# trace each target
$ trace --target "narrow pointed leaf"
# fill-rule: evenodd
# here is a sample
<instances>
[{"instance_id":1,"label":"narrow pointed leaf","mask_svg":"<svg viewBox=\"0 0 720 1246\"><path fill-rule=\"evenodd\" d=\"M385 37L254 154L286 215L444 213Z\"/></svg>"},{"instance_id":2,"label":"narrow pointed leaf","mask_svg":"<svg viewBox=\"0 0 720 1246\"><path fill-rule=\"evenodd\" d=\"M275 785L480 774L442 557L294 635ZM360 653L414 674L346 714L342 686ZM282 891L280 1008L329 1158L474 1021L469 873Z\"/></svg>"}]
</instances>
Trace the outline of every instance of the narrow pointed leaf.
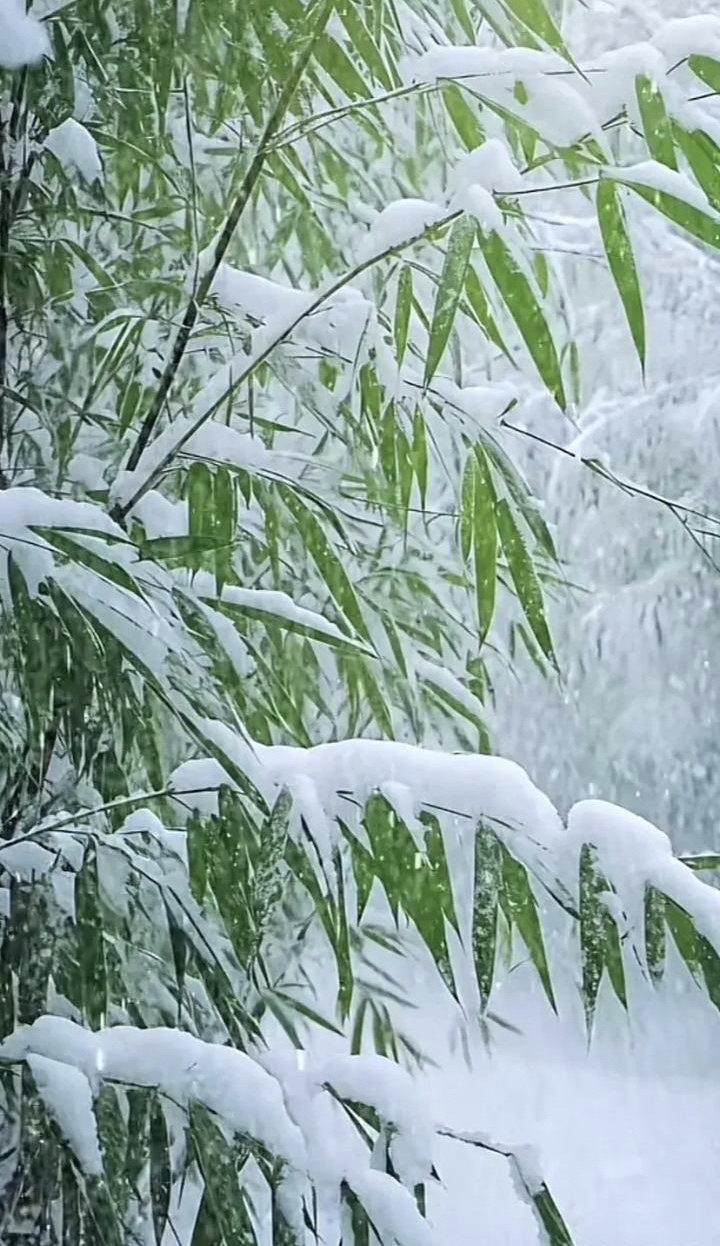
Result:
<instances>
[{"instance_id":1,"label":"narrow pointed leaf","mask_svg":"<svg viewBox=\"0 0 720 1246\"><path fill-rule=\"evenodd\" d=\"M513 255L509 247L496 231L486 233L479 231L482 249L487 266L512 318L516 324L541 378L562 409L566 408L566 398L560 362L550 329L530 281Z\"/></svg>"},{"instance_id":2,"label":"narrow pointed leaf","mask_svg":"<svg viewBox=\"0 0 720 1246\"><path fill-rule=\"evenodd\" d=\"M597 197L597 207L600 230L610 270L622 302L641 365L644 370L646 353L645 320L642 295L634 259L633 251L619 189L613 182L602 178L598 186Z\"/></svg>"},{"instance_id":3,"label":"narrow pointed leaf","mask_svg":"<svg viewBox=\"0 0 720 1246\"><path fill-rule=\"evenodd\" d=\"M504 497L498 501L497 508L498 528L502 545L518 598L530 628L545 657L555 664L554 650L545 612L542 589L532 559L507 501Z\"/></svg>"},{"instance_id":4,"label":"narrow pointed leaf","mask_svg":"<svg viewBox=\"0 0 720 1246\"><path fill-rule=\"evenodd\" d=\"M672 183L677 187L677 194L666 189L648 185L638 179L633 179L632 168L621 174L613 172L613 178L622 184L628 186L643 199L657 209L669 220L691 236L715 249L720 249L720 215L715 214L708 203L707 210L693 202L699 192L681 174L673 174L671 170L666 171L666 178L678 179Z\"/></svg>"},{"instance_id":5,"label":"narrow pointed leaf","mask_svg":"<svg viewBox=\"0 0 720 1246\"><path fill-rule=\"evenodd\" d=\"M490 629L494 613L496 596L498 536L496 513L496 496L489 464L480 443L475 446L473 459L475 476L473 523L473 541L475 584L480 644L484 641Z\"/></svg>"},{"instance_id":6,"label":"narrow pointed leaf","mask_svg":"<svg viewBox=\"0 0 720 1246\"><path fill-rule=\"evenodd\" d=\"M400 269L397 286L394 320L394 335L395 349L398 365L402 364L407 349L410 320L413 302L413 292L412 271L409 265L403 264Z\"/></svg>"},{"instance_id":7,"label":"narrow pointed leaf","mask_svg":"<svg viewBox=\"0 0 720 1246\"><path fill-rule=\"evenodd\" d=\"M636 80L636 93L646 142L651 155L656 160L673 169L677 169L673 132L662 93L656 82L644 75L637 75Z\"/></svg>"},{"instance_id":8,"label":"narrow pointed leaf","mask_svg":"<svg viewBox=\"0 0 720 1246\"><path fill-rule=\"evenodd\" d=\"M448 240L444 262L437 290L431 324L424 378L424 386L429 385L436 372L446 348L451 334L464 285L476 232L475 222L470 218L464 216L453 225Z\"/></svg>"}]
</instances>

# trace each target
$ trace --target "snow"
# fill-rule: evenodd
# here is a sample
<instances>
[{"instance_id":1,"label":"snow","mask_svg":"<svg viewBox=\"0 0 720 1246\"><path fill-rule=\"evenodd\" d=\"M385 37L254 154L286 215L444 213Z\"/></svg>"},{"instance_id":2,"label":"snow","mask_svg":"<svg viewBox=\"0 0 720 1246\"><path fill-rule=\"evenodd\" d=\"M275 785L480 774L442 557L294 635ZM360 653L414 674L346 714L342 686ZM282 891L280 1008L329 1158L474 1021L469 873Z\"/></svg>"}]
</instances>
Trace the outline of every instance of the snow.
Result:
<instances>
[{"instance_id":1,"label":"snow","mask_svg":"<svg viewBox=\"0 0 720 1246\"><path fill-rule=\"evenodd\" d=\"M370 1219L384 1239L394 1241L400 1246L436 1246L437 1239L428 1221L421 1217L413 1196L402 1186L386 1173L374 1170L367 1170L349 1175L348 1182L366 1210Z\"/></svg>"},{"instance_id":2,"label":"snow","mask_svg":"<svg viewBox=\"0 0 720 1246\"><path fill-rule=\"evenodd\" d=\"M415 657L415 669L420 678L452 697L454 701L463 706L473 718L484 721L486 713L485 708L480 700L466 688L462 682L458 679L445 667L420 657Z\"/></svg>"},{"instance_id":3,"label":"snow","mask_svg":"<svg viewBox=\"0 0 720 1246\"><path fill-rule=\"evenodd\" d=\"M591 75L589 84L585 87L585 98L600 122L608 122L627 106L634 117L637 111L636 94L636 80L640 75L660 84L666 81L667 63L658 48L647 42L640 42L609 51L596 58L595 63L597 71Z\"/></svg>"},{"instance_id":4,"label":"snow","mask_svg":"<svg viewBox=\"0 0 720 1246\"><path fill-rule=\"evenodd\" d=\"M562 829L559 817L546 797L537 789L519 766L504 759L475 754L451 754L397 742L358 739L318 745L310 748L253 744L252 778L267 790L289 786L300 777L310 783L328 820L349 816L348 802L342 794L350 792L361 805L386 782L399 783L412 792L415 814L423 807L447 807L449 792L453 812L459 820L474 825L481 816L531 834L533 841L553 848ZM179 793L200 786L217 787L228 779L218 764L211 761L191 761L178 766L172 777L173 788ZM238 764L248 763L251 759L244 753ZM191 794L187 797L191 807L197 798Z\"/></svg>"},{"instance_id":5,"label":"snow","mask_svg":"<svg viewBox=\"0 0 720 1246\"><path fill-rule=\"evenodd\" d=\"M639 185L683 201L716 220L720 221L720 215L714 211L703 192L684 174L654 160L649 160L618 168L609 168L604 171L604 175L631 186Z\"/></svg>"},{"instance_id":6,"label":"snow","mask_svg":"<svg viewBox=\"0 0 720 1246\"><path fill-rule=\"evenodd\" d=\"M469 79L472 87L479 90L487 85L479 79L505 77L511 79L510 86L519 78L525 81L529 76L545 73L568 72L568 63L554 52L541 52L525 48L511 48L501 49L482 47L448 46L437 46L419 56L407 60L404 69L406 81L432 83L442 79Z\"/></svg>"},{"instance_id":7,"label":"snow","mask_svg":"<svg viewBox=\"0 0 720 1246\"><path fill-rule=\"evenodd\" d=\"M662 24L652 38L652 44L661 51L671 67L693 54L697 54L720 59L720 18L708 14L672 19Z\"/></svg>"},{"instance_id":8,"label":"snow","mask_svg":"<svg viewBox=\"0 0 720 1246\"><path fill-rule=\"evenodd\" d=\"M81 1167L88 1175L99 1176L104 1172L92 1102L92 1094L89 1081L81 1070L61 1061L52 1059L38 1053L29 1053L27 1060L37 1088L44 1103L54 1118L61 1132L69 1144Z\"/></svg>"},{"instance_id":9,"label":"snow","mask_svg":"<svg viewBox=\"0 0 720 1246\"><path fill-rule=\"evenodd\" d=\"M67 174L79 174L82 179L89 183L103 180L103 168L96 142L85 126L74 118L70 117L49 132L45 141L45 146L58 160Z\"/></svg>"},{"instance_id":10,"label":"snow","mask_svg":"<svg viewBox=\"0 0 720 1246\"><path fill-rule=\"evenodd\" d=\"M363 257L381 253L394 247L403 246L413 239L419 237L431 226L441 221L446 214L446 210L434 202L417 198L406 198L390 202L380 211L372 224L364 241L362 253Z\"/></svg>"},{"instance_id":11,"label":"snow","mask_svg":"<svg viewBox=\"0 0 720 1246\"><path fill-rule=\"evenodd\" d=\"M457 191L476 184L491 192L511 194L522 186L523 180L515 163L506 145L502 140L493 138L462 155L450 172L449 184L452 189Z\"/></svg>"},{"instance_id":12,"label":"snow","mask_svg":"<svg viewBox=\"0 0 720 1246\"><path fill-rule=\"evenodd\" d=\"M277 590L249 589L227 584L223 589L221 601L252 613L283 621L325 635L330 639L342 641L344 645L360 647L354 640L319 613L299 606L285 593Z\"/></svg>"},{"instance_id":13,"label":"snow","mask_svg":"<svg viewBox=\"0 0 720 1246\"><path fill-rule=\"evenodd\" d=\"M475 217L482 229L488 233L495 232L499 234L504 231L504 221L502 211L493 198L491 193L483 187L478 185L472 185L459 189L451 200L451 209L461 211Z\"/></svg>"},{"instance_id":14,"label":"snow","mask_svg":"<svg viewBox=\"0 0 720 1246\"><path fill-rule=\"evenodd\" d=\"M153 439L142 455L137 468L133 472L123 471L118 473L111 488L112 501L123 505L131 498L137 488L159 467L181 442L183 452L195 459L206 460L240 468L251 472L285 478L293 472L293 459L266 448L261 439L215 420L209 419L197 428L197 417L189 415L175 420ZM174 526L178 518L171 519L167 507L158 502L152 502L156 525L162 528L164 523ZM145 504L142 512L133 507L133 514L150 516L144 496L140 502ZM165 512L166 519L160 519L161 510Z\"/></svg>"},{"instance_id":15,"label":"snow","mask_svg":"<svg viewBox=\"0 0 720 1246\"><path fill-rule=\"evenodd\" d=\"M47 32L32 14L27 14L22 0L0 0L0 66L11 70L36 62L50 53L50 45Z\"/></svg>"},{"instance_id":16,"label":"snow","mask_svg":"<svg viewBox=\"0 0 720 1246\"><path fill-rule=\"evenodd\" d=\"M157 1087L179 1104L200 1102L223 1119L232 1131L255 1138L294 1167L305 1167L305 1148L302 1134L287 1113L279 1083L252 1058L239 1050L205 1042L179 1030L161 1027L142 1030L127 1026L115 1026L92 1033L64 1018L42 1016L30 1026L22 1027L0 1044L0 1061L40 1056L69 1067L69 1077L81 1073L95 1090L103 1078L132 1085ZM51 1077L43 1065L49 1089L57 1094L59 1074L54 1070Z\"/></svg>"},{"instance_id":17,"label":"snow","mask_svg":"<svg viewBox=\"0 0 720 1246\"><path fill-rule=\"evenodd\" d=\"M674 1246L679 1240L697 1246L719 1240L720 1212L714 1192L720 1149L716 1124L720 1103L716 1079L692 1073L642 1072L630 1062L554 1054L549 1040L534 1046L529 1038L525 1051L511 1057L497 1052L468 1072L457 1060L430 1077L431 1100L452 1123L481 1124L495 1136L532 1138L539 1154L541 1170L577 1244L584 1246ZM446 1188L430 1191L429 1207L441 1241L469 1243L469 1226L482 1223L484 1246L539 1246L538 1230L529 1206L519 1200L509 1164L501 1158L451 1140L438 1143L437 1168Z\"/></svg>"},{"instance_id":18,"label":"snow","mask_svg":"<svg viewBox=\"0 0 720 1246\"><path fill-rule=\"evenodd\" d=\"M330 1085L341 1098L374 1107L383 1122L393 1126L390 1148L391 1159L400 1179L409 1187L426 1180L430 1173L432 1163L433 1131L429 1120L418 1101L417 1088L408 1072L389 1059L376 1055L339 1055L327 1059L317 1068L315 1075L320 1085Z\"/></svg>"},{"instance_id":19,"label":"snow","mask_svg":"<svg viewBox=\"0 0 720 1246\"><path fill-rule=\"evenodd\" d=\"M0 532L5 534L17 528L39 527L74 528L92 529L116 537L121 540L127 539L122 530L112 521L103 508L95 506L91 503L51 497L33 486L10 487L0 494Z\"/></svg>"},{"instance_id":20,"label":"snow","mask_svg":"<svg viewBox=\"0 0 720 1246\"><path fill-rule=\"evenodd\" d=\"M720 891L705 884L698 875L672 855L671 841L664 833L642 818L607 802L593 800L578 803L569 811L567 828L569 844L589 843L596 847L602 868L615 887L632 929L638 932L642 929L642 905L646 883L668 896L692 915L698 928L715 947L720 947Z\"/></svg>"}]
</instances>

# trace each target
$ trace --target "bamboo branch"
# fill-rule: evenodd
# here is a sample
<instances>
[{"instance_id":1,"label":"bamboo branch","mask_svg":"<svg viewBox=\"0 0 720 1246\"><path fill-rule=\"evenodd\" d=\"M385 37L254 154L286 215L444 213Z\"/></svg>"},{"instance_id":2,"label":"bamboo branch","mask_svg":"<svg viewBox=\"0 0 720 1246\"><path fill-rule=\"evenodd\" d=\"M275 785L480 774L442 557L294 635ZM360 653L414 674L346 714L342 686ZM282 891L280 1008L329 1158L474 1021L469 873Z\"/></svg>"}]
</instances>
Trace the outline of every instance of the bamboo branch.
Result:
<instances>
[{"instance_id":1,"label":"bamboo branch","mask_svg":"<svg viewBox=\"0 0 720 1246\"><path fill-rule=\"evenodd\" d=\"M318 11L304 45L292 71L286 80L276 104L262 134L257 150L244 176L237 195L216 242L211 262L203 273L189 301L169 358L159 382L153 403L142 425L126 465L126 470L133 471L154 431L184 356L201 308L208 296L236 229L260 178L274 137L284 120L312 54L315 44L328 22L335 6L335 0L316 0ZM117 519L123 518L128 508L115 508L112 515Z\"/></svg>"},{"instance_id":2,"label":"bamboo branch","mask_svg":"<svg viewBox=\"0 0 720 1246\"><path fill-rule=\"evenodd\" d=\"M191 425L186 427L177 439L127 501L113 510L112 515L120 523L163 474L185 445L246 380L250 378L269 357L276 347L286 341L298 327L319 310L335 295L370 268L392 255L397 254L427 237L433 232L454 222L463 214L461 208L452 211L406 240L387 247L359 262L317 293L309 304L256 350L248 359L246 355L237 377L232 376L232 360L227 368L228 383L217 396L212 398Z\"/></svg>"}]
</instances>

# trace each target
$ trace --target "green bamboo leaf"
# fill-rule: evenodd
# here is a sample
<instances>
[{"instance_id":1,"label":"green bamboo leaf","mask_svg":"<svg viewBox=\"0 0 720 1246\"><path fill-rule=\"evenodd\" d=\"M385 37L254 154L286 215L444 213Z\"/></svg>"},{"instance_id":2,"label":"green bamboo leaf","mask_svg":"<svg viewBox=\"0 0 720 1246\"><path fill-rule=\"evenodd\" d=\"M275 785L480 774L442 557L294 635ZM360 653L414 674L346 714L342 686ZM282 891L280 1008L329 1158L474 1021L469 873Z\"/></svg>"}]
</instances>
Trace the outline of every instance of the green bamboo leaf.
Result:
<instances>
[{"instance_id":1,"label":"green bamboo leaf","mask_svg":"<svg viewBox=\"0 0 720 1246\"><path fill-rule=\"evenodd\" d=\"M215 535L200 536L187 534L183 536L160 537L142 540L139 547L144 558L161 561L174 562L184 562L191 567L197 564L204 555L216 550L219 542Z\"/></svg>"},{"instance_id":2,"label":"green bamboo leaf","mask_svg":"<svg viewBox=\"0 0 720 1246\"><path fill-rule=\"evenodd\" d=\"M644 935L646 964L652 981L657 984L661 981L664 973L666 953L665 914L665 901L663 895L648 885L645 890L644 905Z\"/></svg>"},{"instance_id":3,"label":"green bamboo leaf","mask_svg":"<svg viewBox=\"0 0 720 1246\"><path fill-rule=\"evenodd\" d=\"M580 856L580 935L582 978L582 990L588 1033L592 1031L596 1003L605 962L603 913L598 895L598 888L592 852L588 845L583 845Z\"/></svg>"},{"instance_id":4,"label":"green bamboo leaf","mask_svg":"<svg viewBox=\"0 0 720 1246\"><path fill-rule=\"evenodd\" d=\"M342 1026L346 1023L351 1013L355 986L350 937L350 926L346 904L344 865L340 851L337 846L333 853L333 862L337 892L336 921L338 957L338 1013Z\"/></svg>"},{"instance_id":5,"label":"green bamboo leaf","mask_svg":"<svg viewBox=\"0 0 720 1246\"><path fill-rule=\"evenodd\" d=\"M643 370L645 366L646 350L645 321L642 296L625 215L618 188L610 180L600 179L597 191L597 207L600 230L609 266L624 308L628 323Z\"/></svg>"},{"instance_id":6,"label":"green bamboo leaf","mask_svg":"<svg viewBox=\"0 0 720 1246\"><path fill-rule=\"evenodd\" d=\"M288 613L284 613L280 604L274 609L271 599L255 604L250 600L242 601L215 599L212 606L221 613L237 622L248 619L276 626L289 633L305 637L334 649L357 655L362 654L374 658L374 653L363 646L359 641L331 630L326 630L319 626L313 626L309 612L308 621L296 619ZM288 598L284 604L288 604Z\"/></svg>"},{"instance_id":7,"label":"green bamboo leaf","mask_svg":"<svg viewBox=\"0 0 720 1246\"><path fill-rule=\"evenodd\" d=\"M304 543L332 597L357 633L372 647L372 642L359 600L342 563L316 516L291 489L279 485L279 491L289 511L295 520Z\"/></svg>"},{"instance_id":8,"label":"green bamboo leaf","mask_svg":"<svg viewBox=\"0 0 720 1246\"><path fill-rule=\"evenodd\" d=\"M621 941L617 925L604 899L613 890L598 868L595 853L590 845L584 844L580 856L580 928L583 992L588 1030L591 1032L597 998L603 971L606 971L618 999L627 1009L627 994Z\"/></svg>"},{"instance_id":9,"label":"green bamboo leaf","mask_svg":"<svg viewBox=\"0 0 720 1246\"><path fill-rule=\"evenodd\" d=\"M556 1004L537 904L526 868L511 855L505 845L501 845L503 883L501 903L509 924L516 927L526 946L552 1009L557 1012Z\"/></svg>"},{"instance_id":10,"label":"green bamboo leaf","mask_svg":"<svg viewBox=\"0 0 720 1246\"><path fill-rule=\"evenodd\" d=\"M475 842L472 940L473 961L483 1010L487 1009L494 979L497 945L497 925L503 872L501 846L496 833L482 821L476 829Z\"/></svg>"},{"instance_id":11,"label":"green bamboo leaf","mask_svg":"<svg viewBox=\"0 0 720 1246\"><path fill-rule=\"evenodd\" d=\"M692 72L714 92L720 94L720 63L717 59L697 54L691 54L688 59L688 65Z\"/></svg>"},{"instance_id":12,"label":"green bamboo leaf","mask_svg":"<svg viewBox=\"0 0 720 1246\"><path fill-rule=\"evenodd\" d=\"M480 146L485 140L486 135L476 116L477 105L473 108L466 98L460 86L454 83L444 84L442 97L449 116L453 125L466 149L471 151Z\"/></svg>"},{"instance_id":13,"label":"green bamboo leaf","mask_svg":"<svg viewBox=\"0 0 720 1246\"><path fill-rule=\"evenodd\" d=\"M544 43L562 55L568 61L570 57L561 34L543 0L504 0L505 6L520 22Z\"/></svg>"},{"instance_id":14,"label":"green bamboo leaf","mask_svg":"<svg viewBox=\"0 0 720 1246\"><path fill-rule=\"evenodd\" d=\"M494 616L497 576L498 531L496 516L497 500L489 464L481 444L477 443L474 450L473 460L475 475L475 485L473 499L473 541L475 585L479 635L479 643L483 643L488 634Z\"/></svg>"},{"instance_id":15,"label":"green bamboo leaf","mask_svg":"<svg viewBox=\"0 0 720 1246\"><path fill-rule=\"evenodd\" d=\"M212 1113L201 1104L192 1102L189 1109L191 1152L202 1178L204 1190L190 1245L199 1246L256 1246L257 1241L252 1222L248 1191L243 1176L243 1170L252 1152L246 1140L236 1140L229 1142Z\"/></svg>"},{"instance_id":16,"label":"green bamboo leaf","mask_svg":"<svg viewBox=\"0 0 720 1246\"><path fill-rule=\"evenodd\" d=\"M499 444L490 437L485 435L482 440L486 454L502 477L510 495L544 555L554 562L558 562L558 556L549 527L542 516L532 495L528 483Z\"/></svg>"},{"instance_id":17,"label":"green bamboo leaf","mask_svg":"<svg viewBox=\"0 0 720 1246\"><path fill-rule=\"evenodd\" d=\"M122 588L137 597L143 598L144 594L136 581L125 566L106 557L97 549L101 539L98 534L93 534L94 547L92 548L75 538L73 532L34 526L32 530L43 536L46 541L69 559L88 568L96 574Z\"/></svg>"},{"instance_id":18,"label":"green bamboo leaf","mask_svg":"<svg viewBox=\"0 0 720 1246\"><path fill-rule=\"evenodd\" d=\"M465 296L468 302L471 315L483 331L486 336L510 360L510 353L500 333L490 308L488 300L477 273L471 264L467 269L465 284Z\"/></svg>"},{"instance_id":19,"label":"green bamboo leaf","mask_svg":"<svg viewBox=\"0 0 720 1246\"><path fill-rule=\"evenodd\" d=\"M398 425L396 432L396 458L398 473L399 501L399 517L405 533L407 535L410 514L409 510L415 476L414 467L414 455L408 438L402 426Z\"/></svg>"},{"instance_id":20,"label":"green bamboo leaf","mask_svg":"<svg viewBox=\"0 0 720 1246\"><path fill-rule=\"evenodd\" d=\"M415 411L413 422L413 443L412 447L413 465L420 495L421 507L425 509L427 497L429 460L426 427L421 408L417 407Z\"/></svg>"},{"instance_id":21,"label":"green bamboo leaf","mask_svg":"<svg viewBox=\"0 0 720 1246\"><path fill-rule=\"evenodd\" d=\"M314 50L315 57L324 70L346 96L351 99L366 98L372 96L372 88L362 75L342 45L325 32L317 39Z\"/></svg>"},{"instance_id":22,"label":"green bamboo leaf","mask_svg":"<svg viewBox=\"0 0 720 1246\"><path fill-rule=\"evenodd\" d=\"M476 31L465 0L451 0L451 6L454 14L463 33L471 44L475 44L476 40Z\"/></svg>"},{"instance_id":23,"label":"green bamboo leaf","mask_svg":"<svg viewBox=\"0 0 720 1246\"><path fill-rule=\"evenodd\" d=\"M153 1224L157 1243L161 1241L167 1224L172 1183L170 1159L170 1141L165 1114L159 1095L153 1094L150 1112L150 1183Z\"/></svg>"},{"instance_id":24,"label":"green bamboo leaf","mask_svg":"<svg viewBox=\"0 0 720 1246\"><path fill-rule=\"evenodd\" d=\"M477 485L477 473L475 455L471 452L466 459L461 485L459 529L460 546L463 559L467 561L472 550L475 528L475 492Z\"/></svg>"},{"instance_id":25,"label":"green bamboo leaf","mask_svg":"<svg viewBox=\"0 0 720 1246\"><path fill-rule=\"evenodd\" d=\"M674 128L676 140L696 179L711 204L716 210L720 210L720 147L708 134L701 130L687 131L677 124Z\"/></svg>"},{"instance_id":26,"label":"green bamboo leaf","mask_svg":"<svg viewBox=\"0 0 720 1246\"><path fill-rule=\"evenodd\" d=\"M382 52L362 17L362 9L352 0L342 5L340 12L341 19L348 34L354 55L361 57L371 74L385 90L389 91L399 84L390 73Z\"/></svg>"},{"instance_id":27,"label":"green bamboo leaf","mask_svg":"<svg viewBox=\"0 0 720 1246\"><path fill-rule=\"evenodd\" d=\"M646 75L638 75L635 80L636 94L645 138L652 158L676 170L677 164L672 126L668 116L663 95L657 83Z\"/></svg>"},{"instance_id":28,"label":"green bamboo leaf","mask_svg":"<svg viewBox=\"0 0 720 1246\"><path fill-rule=\"evenodd\" d=\"M665 915L667 923L677 949L692 975L705 989L710 999L716 1008L720 1008L720 957L715 949L705 936L698 930L692 915L665 895Z\"/></svg>"},{"instance_id":29,"label":"green bamboo leaf","mask_svg":"<svg viewBox=\"0 0 720 1246\"><path fill-rule=\"evenodd\" d=\"M434 376L448 343L464 286L476 232L475 221L464 216L453 225L449 237L442 270L437 288L430 331L423 385L427 387Z\"/></svg>"},{"instance_id":30,"label":"green bamboo leaf","mask_svg":"<svg viewBox=\"0 0 720 1246\"><path fill-rule=\"evenodd\" d=\"M573 1240L562 1215L544 1180L538 1190L533 1176L526 1183L529 1196L534 1207L538 1222L542 1229L548 1246L574 1246Z\"/></svg>"},{"instance_id":31,"label":"green bamboo leaf","mask_svg":"<svg viewBox=\"0 0 720 1246\"><path fill-rule=\"evenodd\" d=\"M659 211L669 220L690 235L716 249L720 249L720 216L714 213L709 204L707 211L690 200L699 193L682 175L666 169L664 184L676 186L678 193L648 185L632 178L632 169L622 172L613 172L612 179L628 187Z\"/></svg>"},{"instance_id":32,"label":"green bamboo leaf","mask_svg":"<svg viewBox=\"0 0 720 1246\"><path fill-rule=\"evenodd\" d=\"M206 896L208 877L206 831L204 820L197 815L193 815L187 824L186 839L188 856L189 876L191 891L194 898L198 904L202 905Z\"/></svg>"},{"instance_id":33,"label":"green bamboo leaf","mask_svg":"<svg viewBox=\"0 0 720 1246\"><path fill-rule=\"evenodd\" d=\"M217 542L217 546L214 560L218 591L221 592L223 584L233 579L233 544L236 534L236 524L237 510L235 481L233 476L227 468L221 467L215 470L213 480L213 509L214 535Z\"/></svg>"},{"instance_id":34,"label":"green bamboo leaf","mask_svg":"<svg viewBox=\"0 0 720 1246\"><path fill-rule=\"evenodd\" d=\"M546 658L555 665L554 649L545 613L542 589L531 557L506 499L502 498L497 503L497 520L500 539L519 601L531 630Z\"/></svg>"},{"instance_id":35,"label":"green bamboo leaf","mask_svg":"<svg viewBox=\"0 0 720 1246\"><path fill-rule=\"evenodd\" d=\"M542 379L562 409L567 406L560 362L550 330L530 281L514 257L509 247L496 231L485 233L479 229L480 241L486 263L501 296L524 341Z\"/></svg>"},{"instance_id":36,"label":"green bamboo leaf","mask_svg":"<svg viewBox=\"0 0 720 1246\"><path fill-rule=\"evenodd\" d=\"M100 1028L106 1021L108 1002L108 983L104 936L105 923L100 894L97 860L95 849L91 847L86 853L83 865L75 877L75 899L77 942L77 959L84 1015L93 1028Z\"/></svg>"},{"instance_id":37,"label":"green bamboo leaf","mask_svg":"<svg viewBox=\"0 0 720 1246\"><path fill-rule=\"evenodd\" d=\"M699 853L681 854L678 859L694 871L706 871L720 869L720 854L709 851L704 851Z\"/></svg>"},{"instance_id":38,"label":"green bamboo leaf","mask_svg":"<svg viewBox=\"0 0 720 1246\"><path fill-rule=\"evenodd\" d=\"M398 365L402 364L407 349L410 320L413 302L413 292L412 271L409 265L403 264L400 269L397 287L394 321L394 334L395 348Z\"/></svg>"},{"instance_id":39,"label":"green bamboo leaf","mask_svg":"<svg viewBox=\"0 0 720 1246\"><path fill-rule=\"evenodd\" d=\"M188 470L185 485L185 491L189 506L189 534L191 538L198 538L202 541L209 540L216 542L216 535L213 496L213 475L209 466L202 462L194 462Z\"/></svg>"}]
</instances>

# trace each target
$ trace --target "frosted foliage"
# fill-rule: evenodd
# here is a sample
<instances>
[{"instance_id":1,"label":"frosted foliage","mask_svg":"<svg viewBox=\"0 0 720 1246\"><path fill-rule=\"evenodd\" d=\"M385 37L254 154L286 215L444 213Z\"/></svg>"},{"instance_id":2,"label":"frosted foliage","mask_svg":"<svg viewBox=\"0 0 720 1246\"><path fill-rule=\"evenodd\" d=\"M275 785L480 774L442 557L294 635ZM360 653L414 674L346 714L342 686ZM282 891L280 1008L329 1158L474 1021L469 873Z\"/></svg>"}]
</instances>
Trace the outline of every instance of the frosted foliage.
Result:
<instances>
[{"instance_id":1,"label":"frosted foliage","mask_svg":"<svg viewBox=\"0 0 720 1246\"><path fill-rule=\"evenodd\" d=\"M536 493L546 499L546 517L555 521L570 580L591 591L576 596L574 610L559 602L552 615L565 679L563 688L550 686L528 666L520 683L505 681L496 737L502 749L526 764L563 808L579 790L617 800L667 827L679 848L719 846L716 812L720 796L717 572L668 510L646 499L627 497L570 460L524 444ZM713 251L696 249L644 205L629 204L648 320L649 355L644 386L627 332L617 313L617 296L593 257L599 253L598 234L583 209L563 217L563 243L588 258L564 261L583 357L583 403L575 432L548 422L545 410L535 416L535 429L589 458L598 457L616 473L666 496L718 510L717 478L720 467L717 408L720 267ZM584 63L626 43L625 60L649 68L660 50L671 64L694 50L712 56L720 21L718 4L689 0L680 11L674 0L644 4L615 0L609 4L570 7L567 29ZM709 125L718 117L714 100L700 103ZM710 540L706 547L713 558L718 542Z\"/></svg>"}]
</instances>

